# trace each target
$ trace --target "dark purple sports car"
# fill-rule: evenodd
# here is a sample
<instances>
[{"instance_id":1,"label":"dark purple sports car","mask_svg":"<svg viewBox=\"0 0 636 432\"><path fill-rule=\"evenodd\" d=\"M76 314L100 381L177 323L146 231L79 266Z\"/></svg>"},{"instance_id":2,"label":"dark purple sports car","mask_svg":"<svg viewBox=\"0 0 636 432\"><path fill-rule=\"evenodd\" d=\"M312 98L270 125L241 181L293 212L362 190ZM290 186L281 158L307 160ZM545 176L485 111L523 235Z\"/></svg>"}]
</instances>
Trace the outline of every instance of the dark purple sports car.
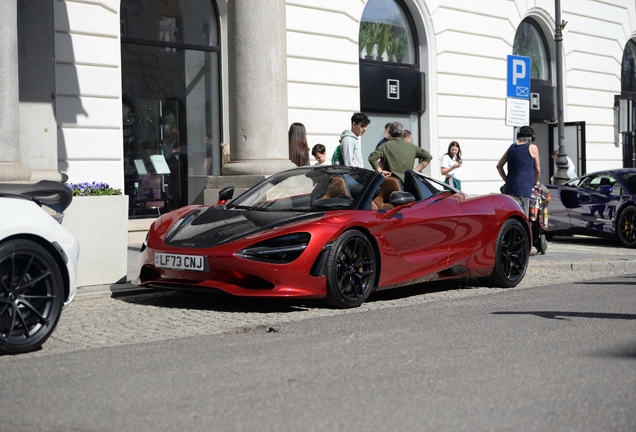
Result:
<instances>
[{"instance_id":1,"label":"dark purple sports car","mask_svg":"<svg viewBox=\"0 0 636 432\"><path fill-rule=\"evenodd\" d=\"M553 235L563 235L578 234L612 239L617 238L625 247L636 247L636 169L618 169L595 172L569 181L562 185L548 185L551 199L548 209L549 213L548 238Z\"/></svg>"}]
</instances>

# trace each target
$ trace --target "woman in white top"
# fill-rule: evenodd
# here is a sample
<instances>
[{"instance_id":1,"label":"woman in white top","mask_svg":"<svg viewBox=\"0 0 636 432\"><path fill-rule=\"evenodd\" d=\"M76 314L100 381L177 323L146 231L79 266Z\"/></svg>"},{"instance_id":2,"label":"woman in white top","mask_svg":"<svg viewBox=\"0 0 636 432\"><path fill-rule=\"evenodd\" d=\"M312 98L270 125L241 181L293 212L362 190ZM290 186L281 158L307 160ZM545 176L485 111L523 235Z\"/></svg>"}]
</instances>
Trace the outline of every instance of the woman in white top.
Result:
<instances>
[{"instance_id":1,"label":"woman in white top","mask_svg":"<svg viewBox=\"0 0 636 432\"><path fill-rule=\"evenodd\" d=\"M456 189L461 190L461 168L462 164L460 147L457 141L452 141L449 145L447 153L441 158L441 173L445 178L444 182L452 186Z\"/></svg>"}]
</instances>

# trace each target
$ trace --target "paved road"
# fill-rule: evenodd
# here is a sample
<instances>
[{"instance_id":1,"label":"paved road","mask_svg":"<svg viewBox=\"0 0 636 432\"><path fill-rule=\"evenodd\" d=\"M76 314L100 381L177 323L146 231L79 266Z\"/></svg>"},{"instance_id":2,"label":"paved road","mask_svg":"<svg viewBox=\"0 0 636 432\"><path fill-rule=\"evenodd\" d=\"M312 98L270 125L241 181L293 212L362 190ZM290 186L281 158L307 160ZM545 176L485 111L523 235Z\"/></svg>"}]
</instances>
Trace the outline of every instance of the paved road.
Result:
<instances>
[{"instance_id":1,"label":"paved road","mask_svg":"<svg viewBox=\"0 0 636 432\"><path fill-rule=\"evenodd\" d=\"M446 299L477 296L504 291L500 289L458 285L452 281L443 283L422 284L374 294L367 303L353 310L336 310L325 308L318 302L228 298L215 295L205 295L177 292L157 292L129 295L134 287L129 284L82 288L75 300L64 310L57 328L42 350L20 357L37 357L73 351L146 342L152 342L188 336L241 332L261 332L280 324L319 317L361 313L374 310L434 302ZM546 255L531 255L529 269L522 283L515 289L593 279L610 276L636 273L636 251L624 248L608 241L586 238L561 238L550 243ZM129 253L130 279L135 275L137 247L131 245ZM0 363L10 361L10 357L0 357Z\"/></svg>"},{"instance_id":2,"label":"paved road","mask_svg":"<svg viewBox=\"0 0 636 432\"><path fill-rule=\"evenodd\" d=\"M0 431L54 431L334 431L600 431L633 432L636 428L636 327L635 276L622 276L599 280L520 289L489 291L490 295L468 295L443 301L437 293L418 294L405 292L393 299L376 299L367 310L325 315L319 308L281 306L279 302L235 311L238 302L226 310L205 301L201 303L181 298L175 309L164 304L154 320L157 334L168 327L182 333L175 339L75 351L46 357L18 356L0 358ZM258 315L267 327L253 327L237 334L231 315ZM233 334L187 335L197 329L182 322L195 319L205 333L223 329L219 316L225 316ZM108 299L132 306L130 315L159 307L151 302ZM142 333L150 327L148 320L137 332ZM114 320L109 323L121 329L124 323ZM91 301L80 300L78 310ZM454 297L453 290L442 295Z\"/></svg>"}]
</instances>

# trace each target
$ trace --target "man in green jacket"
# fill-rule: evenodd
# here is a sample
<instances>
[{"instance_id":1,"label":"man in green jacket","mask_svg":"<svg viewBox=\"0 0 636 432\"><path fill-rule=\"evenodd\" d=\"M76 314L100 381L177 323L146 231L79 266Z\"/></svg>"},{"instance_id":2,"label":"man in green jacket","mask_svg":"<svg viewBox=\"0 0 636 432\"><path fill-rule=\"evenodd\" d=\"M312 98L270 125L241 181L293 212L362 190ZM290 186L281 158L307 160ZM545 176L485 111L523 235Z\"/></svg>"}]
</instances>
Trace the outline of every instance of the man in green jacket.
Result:
<instances>
[{"instance_id":1,"label":"man in green jacket","mask_svg":"<svg viewBox=\"0 0 636 432\"><path fill-rule=\"evenodd\" d=\"M406 141L402 136L404 130L403 125L399 122L392 122L389 128L391 139L381 145L373 152L369 155L368 160L374 170L386 177L394 175L404 182L404 172L411 169L419 172L428 165L432 158L431 154L427 151L413 144ZM420 160L419 164L413 168L415 158ZM377 162L381 160L382 166Z\"/></svg>"}]
</instances>

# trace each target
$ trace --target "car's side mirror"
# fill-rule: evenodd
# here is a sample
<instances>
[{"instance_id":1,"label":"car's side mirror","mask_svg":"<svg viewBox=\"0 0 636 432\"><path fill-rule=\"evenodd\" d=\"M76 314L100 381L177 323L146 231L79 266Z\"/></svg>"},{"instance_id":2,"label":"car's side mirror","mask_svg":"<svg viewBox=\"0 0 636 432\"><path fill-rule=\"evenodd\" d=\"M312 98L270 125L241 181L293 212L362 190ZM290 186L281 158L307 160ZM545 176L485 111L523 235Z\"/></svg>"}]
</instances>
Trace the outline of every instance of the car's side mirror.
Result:
<instances>
[{"instance_id":1,"label":"car's side mirror","mask_svg":"<svg viewBox=\"0 0 636 432\"><path fill-rule=\"evenodd\" d=\"M219 191L218 200L218 205L224 205L228 200L232 199L234 192L234 186L229 186L225 188L224 188Z\"/></svg>"},{"instance_id":2,"label":"car's side mirror","mask_svg":"<svg viewBox=\"0 0 636 432\"><path fill-rule=\"evenodd\" d=\"M390 202L394 207L403 206L411 203L415 201L414 197L411 193L407 192L397 191L393 191L390 196Z\"/></svg>"},{"instance_id":3,"label":"car's side mirror","mask_svg":"<svg viewBox=\"0 0 636 432\"><path fill-rule=\"evenodd\" d=\"M395 206L380 217L384 219L388 219L392 217L397 213L404 207L408 207L412 205L415 201L414 197L411 193L399 191L393 191L390 196L390 204Z\"/></svg>"},{"instance_id":4,"label":"car's side mirror","mask_svg":"<svg viewBox=\"0 0 636 432\"><path fill-rule=\"evenodd\" d=\"M599 193L604 194L611 194L613 190L613 187L610 185L601 185L598 190Z\"/></svg>"}]
</instances>

